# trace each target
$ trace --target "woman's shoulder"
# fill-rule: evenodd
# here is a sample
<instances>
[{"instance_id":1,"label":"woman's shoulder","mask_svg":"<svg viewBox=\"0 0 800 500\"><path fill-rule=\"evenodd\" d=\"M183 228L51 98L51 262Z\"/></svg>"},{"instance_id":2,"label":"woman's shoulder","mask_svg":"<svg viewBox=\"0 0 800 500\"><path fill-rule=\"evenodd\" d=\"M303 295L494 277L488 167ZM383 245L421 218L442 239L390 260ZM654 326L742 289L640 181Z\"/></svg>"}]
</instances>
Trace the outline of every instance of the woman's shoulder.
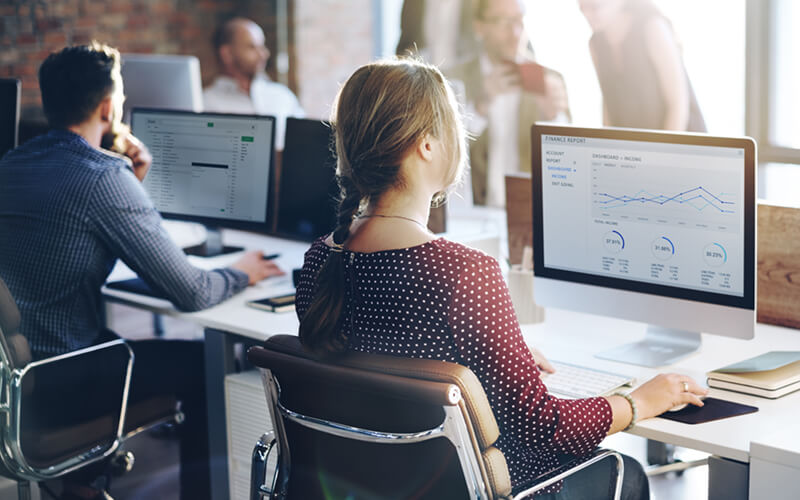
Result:
<instances>
[{"instance_id":1,"label":"woman's shoulder","mask_svg":"<svg viewBox=\"0 0 800 500\"><path fill-rule=\"evenodd\" d=\"M439 238L430 242L437 252L449 257L450 260L457 264L464 266L475 266L483 268L499 266L497 260L480 250L443 238Z\"/></svg>"}]
</instances>

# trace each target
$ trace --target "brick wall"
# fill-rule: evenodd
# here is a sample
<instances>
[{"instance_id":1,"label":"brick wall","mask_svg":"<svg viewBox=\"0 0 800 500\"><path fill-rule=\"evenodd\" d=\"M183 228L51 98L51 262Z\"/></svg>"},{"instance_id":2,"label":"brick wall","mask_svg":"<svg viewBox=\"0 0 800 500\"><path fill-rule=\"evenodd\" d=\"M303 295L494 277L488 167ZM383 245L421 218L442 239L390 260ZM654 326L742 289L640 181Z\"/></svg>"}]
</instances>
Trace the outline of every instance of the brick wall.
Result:
<instances>
[{"instance_id":1,"label":"brick wall","mask_svg":"<svg viewBox=\"0 0 800 500\"><path fill-rule=\"evenodd\" d=\"M204 84L209 83L218 72L210 40L213 30L220 21L234 15L242 15L253 19L264 28L269 50L276 56L276 0L0 0L0 77L17 77L23 80L23 117L41 117L37 75L38 67L47 55L67 45L88 43L93 39L116 46L122 52L178 54L190 54L199 57ZM309 117L328 118L331 104L340 85L355 68L373 59L373 0L287 0L289 12L290 64L289 85L297 94ZM268 71L275 80L275 57L268 62Z\"/></svg>"},{"instance_id":2,"label":"brick wall","mask_svg":"<svg viewBox=\"0 0 800 500\"><path fill-rule=\"evenodd\" d=\"M218 22L234 15L242 15L252 18L264 28L269 49L275 54L275 0L19 0L1 0L0 5L0 77L21 77L23 84L23 115L32 109L33 115L40 104L37 77L38 67L47 55L67 45L87 43L93 39L115 46L122 52L178 54L189 54L199 57L204 84L208 83L217 73L216 61L211 44L211 35Z\"/></svg>"}]
</instances>

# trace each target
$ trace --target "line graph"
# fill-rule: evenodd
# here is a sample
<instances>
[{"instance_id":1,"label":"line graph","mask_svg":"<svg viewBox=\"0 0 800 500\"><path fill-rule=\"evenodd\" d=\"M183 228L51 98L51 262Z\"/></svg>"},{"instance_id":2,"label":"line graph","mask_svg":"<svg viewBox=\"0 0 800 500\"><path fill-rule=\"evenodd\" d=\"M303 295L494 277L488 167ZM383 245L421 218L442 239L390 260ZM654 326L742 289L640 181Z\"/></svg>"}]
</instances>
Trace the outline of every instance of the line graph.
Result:
<instances>
[{"instance_id":1,"label":"line graph","mask_svg":"<svg viewBox=\"0 0 800 500\"><path fill-rule=\"evenodd\" d=\"M714 228L721 231L737 231L740 225L742 206L740 179L721 170L703 166L694 167L686 165L674 166L654 164L632 165L606 162L602 164L592 165L591 186L592 213L594 217L619 221L674 225L683 227Z\"/></svg>"},{"instance_id":2,"label":"line graph","mask_svg":"<svg viewBox=\"0 0 800 500\"><path fill-rule=\"evenodd\" d=\"M643 204L650 203L661 206L671 203L690 206L700 212L708 208L723 213L731 214L736 213L733 209L734 201L727 201L720 198L724 196L731 196L731 193L722 193L718 196L706 190L702 185L670 196L651 193L643 189L631 196L625 195L618 196L603 192L596 193L597 196L606 198L597 202L609 209L617 208L633 204Z\"/></svg>"}]
</instances>

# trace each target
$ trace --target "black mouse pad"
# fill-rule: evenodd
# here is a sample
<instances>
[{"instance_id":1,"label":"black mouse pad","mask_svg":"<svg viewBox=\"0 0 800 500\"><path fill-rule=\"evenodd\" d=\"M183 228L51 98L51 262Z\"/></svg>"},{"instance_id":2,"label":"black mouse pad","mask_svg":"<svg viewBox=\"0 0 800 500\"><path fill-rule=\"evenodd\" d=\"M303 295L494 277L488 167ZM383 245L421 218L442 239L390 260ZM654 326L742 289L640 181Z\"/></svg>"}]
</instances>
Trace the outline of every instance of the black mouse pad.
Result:
<instances>
[{"instance_id":1,"label":"black mouse pad","mask_svg":"<svg viewBox=\"0 0 800 500\"><path fill-rule=\"evenodd\" d=\"M733 402L710 397L707 397L704 401L704 407L698 407L691 404L679 411L671 412L668 411L658 416L662 418L689 424L696 424L757 412L758 408L753 406L745 405Z\"/></svg>"}]
</instances>

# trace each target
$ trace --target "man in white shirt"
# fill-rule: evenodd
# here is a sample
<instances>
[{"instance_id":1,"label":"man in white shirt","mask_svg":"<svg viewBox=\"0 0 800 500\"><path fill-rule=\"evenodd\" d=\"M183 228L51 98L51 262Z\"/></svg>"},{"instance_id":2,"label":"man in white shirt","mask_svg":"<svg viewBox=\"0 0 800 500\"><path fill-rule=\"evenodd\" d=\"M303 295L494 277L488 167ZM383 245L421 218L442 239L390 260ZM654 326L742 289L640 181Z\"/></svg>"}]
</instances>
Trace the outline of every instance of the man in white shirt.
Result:
<instances>
[{"instance_id":1,"label":"man in white shirt","mask_svg":"<svg viewBox=\"0 0 800 500\"><path fill-rule=\"evenodd\" d=\"M558 72L535 63L524 35L523 8L519 0L477 0L473 26L480 45L479 55L472 60L447 72L449 77L462 83L467 114L467 129L476 139L470 143L470 162L474 203L500 207L505 206L505 174L530 171L531 167L530 127L536 121L569 121L570 117L564 80Z\"/></svg>"},{"instance_id":2,"label":"man in white shirt","mask_svg":"<svg viewBox=\"0 0 800 500\"><path fill-rule=\"evenodd\" d=\"M203 94L205 111L214 112L244 114L271 115L276 117L276 149L282 150L284 143L285 123L286 117L304 117L305 114L297 98L290 89L281 84L270 81L264 70L270 54L265 44L265 37L261 28L251 20L243 18L234 18L221 25L215 33L213 42L220 67L221 73L210 86L205 89Z\"/></svg>"}]
</instances>

